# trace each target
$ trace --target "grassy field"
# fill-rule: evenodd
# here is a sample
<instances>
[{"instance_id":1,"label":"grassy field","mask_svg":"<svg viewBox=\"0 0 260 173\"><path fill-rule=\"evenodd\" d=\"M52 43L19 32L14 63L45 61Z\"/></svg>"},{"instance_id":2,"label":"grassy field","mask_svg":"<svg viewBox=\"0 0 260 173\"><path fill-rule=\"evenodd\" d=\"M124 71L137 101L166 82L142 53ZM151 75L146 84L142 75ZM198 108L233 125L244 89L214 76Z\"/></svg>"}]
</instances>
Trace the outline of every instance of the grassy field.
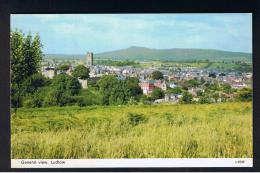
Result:
<instances>
[{"instance_id":1,"label":"grassy field","mask_svg":"<svg viewBox=\"0 0 260 173\"><path fill-rule=\"evenodd\" d=\"M167 62L161 61L144 61L140 62L139 66L143 68L152 68L150 67L157 68L173 68L171 67L178 68L185 68L189 67L202 69L215 70L221 70L222 72L233 71L249 72L252 71L252 63L241 64L228 62L223 63L223 62L181 62L182 61L178 62L171 61Z\"/></svg>"},{"instance_id":2,"label":"grassy field","mask_svg":"<svg viewBox=\"0 0 260 173\"><path fill-rule=\"evenodd\" d=\"M134 106L115 106L103 107L99 106L83 107L74 107L26 109L22 108L18 110L15 116L12 116L11 125L11 140L12 158L18 159L19 158L39 158L43 159L60 158L161 158L232 158L237 157L241 158L252 157L252 102L246 103L227 103L203 105L160 105L146 106L142 105Z\"/></svg>"}]
</instances>

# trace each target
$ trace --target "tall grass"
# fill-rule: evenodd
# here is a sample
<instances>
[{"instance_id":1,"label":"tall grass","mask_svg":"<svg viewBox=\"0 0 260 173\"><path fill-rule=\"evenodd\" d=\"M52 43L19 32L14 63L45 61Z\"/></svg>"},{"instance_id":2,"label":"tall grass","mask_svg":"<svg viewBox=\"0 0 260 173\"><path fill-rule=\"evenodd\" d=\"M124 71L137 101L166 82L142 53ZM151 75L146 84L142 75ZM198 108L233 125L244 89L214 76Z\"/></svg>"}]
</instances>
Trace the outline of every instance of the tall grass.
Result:
<instances>
[{"instance_id":1,"label":"tall grass","mask_svg":"<svg viewBox=\"0 0 260 173\"><path fill-rule=\"evenodd\" d=\"M252 103L227 103L203 105L164 105L142 106L111 106L107 107L95 106L82 108L78 107L49 108L27 109L19 109L11 121L12 125L11 145L12 151L12 158L42 158L63 158L67 159L72 158L219 158L252 157Z\"/></svg>"}]
</instances>

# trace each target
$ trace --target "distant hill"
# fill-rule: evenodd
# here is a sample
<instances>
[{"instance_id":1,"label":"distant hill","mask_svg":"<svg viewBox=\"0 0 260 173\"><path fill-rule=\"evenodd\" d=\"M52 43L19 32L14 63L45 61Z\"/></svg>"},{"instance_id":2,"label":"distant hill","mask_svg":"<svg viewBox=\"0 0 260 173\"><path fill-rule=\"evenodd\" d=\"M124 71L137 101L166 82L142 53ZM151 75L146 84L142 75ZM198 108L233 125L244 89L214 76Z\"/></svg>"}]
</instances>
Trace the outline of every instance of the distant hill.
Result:
<instances>
[{"instance_id":1,"label":"distant hill","mask_svg":"<svg viewBox=\"0 0 260 173\"><path fill-rule=\"evenodd\" d=\"M210 61L233 61L231 60L238 61L252 61L252 54L250 53L234 52L224 51L212 49L186 49L182 48L164 49L153 49L149 48L132 46L126 49L117 50L113 51L95 54L94 55L95 58L100 59L127 60L152 60L175 61L185 61L200 60L204 60L208 59ZM66 58L70 58L68 57L74 58L80 58L80 59L85 57L85 55L60 55ZM52 55L52 56L57 57L59 57L59 55ZM46 57L50 57L51 55L46 55Z\"/></svg>"}]
</instances>

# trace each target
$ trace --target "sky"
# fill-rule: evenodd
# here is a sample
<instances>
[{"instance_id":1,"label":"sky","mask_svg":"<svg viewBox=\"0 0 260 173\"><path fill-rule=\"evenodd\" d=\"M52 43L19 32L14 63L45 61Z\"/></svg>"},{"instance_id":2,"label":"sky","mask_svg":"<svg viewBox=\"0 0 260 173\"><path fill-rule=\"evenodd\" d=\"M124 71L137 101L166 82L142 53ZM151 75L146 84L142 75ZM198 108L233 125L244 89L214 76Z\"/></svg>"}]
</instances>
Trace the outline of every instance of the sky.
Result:
<instances>
[{"instance_id":1,"label":"sky","mask_svg":"<svg viewBox=\"0 0 260 173\"><path fill-rule=\"evenodd\" d=\"M252 13L208 13L184 14L168 14L165 13L161 14L11 14L11 30L17 29L28 35L30 31L33 35L39 33L43 46L43 52L46 54L84 54L89 51L96 53L100 53L110 51L127 48L131 46L136 46L159 49L182 48L191 48L216 49L237 52L245 52L252 53Z\"/></svg>"}]
</instances>

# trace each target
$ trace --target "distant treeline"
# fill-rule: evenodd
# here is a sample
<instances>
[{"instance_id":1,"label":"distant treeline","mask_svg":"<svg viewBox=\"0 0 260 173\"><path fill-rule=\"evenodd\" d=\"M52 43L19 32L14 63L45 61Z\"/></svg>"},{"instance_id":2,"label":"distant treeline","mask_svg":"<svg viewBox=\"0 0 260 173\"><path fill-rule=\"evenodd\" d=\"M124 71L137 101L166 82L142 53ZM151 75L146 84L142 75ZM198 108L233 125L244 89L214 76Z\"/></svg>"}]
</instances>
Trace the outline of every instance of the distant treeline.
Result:
<instances>
[{"instance_id":1,"label":"distant treeline","mask_svg":"<svg viewBox=\"0 0 260 173\"><path fill-rule=\"evenodd\" d=\"M95 63L101 65L117 66L135 66L139 65L139 62L131 61L126 60L122 61L106 60L96 60Z\"/></svg>"}]
</instances>

